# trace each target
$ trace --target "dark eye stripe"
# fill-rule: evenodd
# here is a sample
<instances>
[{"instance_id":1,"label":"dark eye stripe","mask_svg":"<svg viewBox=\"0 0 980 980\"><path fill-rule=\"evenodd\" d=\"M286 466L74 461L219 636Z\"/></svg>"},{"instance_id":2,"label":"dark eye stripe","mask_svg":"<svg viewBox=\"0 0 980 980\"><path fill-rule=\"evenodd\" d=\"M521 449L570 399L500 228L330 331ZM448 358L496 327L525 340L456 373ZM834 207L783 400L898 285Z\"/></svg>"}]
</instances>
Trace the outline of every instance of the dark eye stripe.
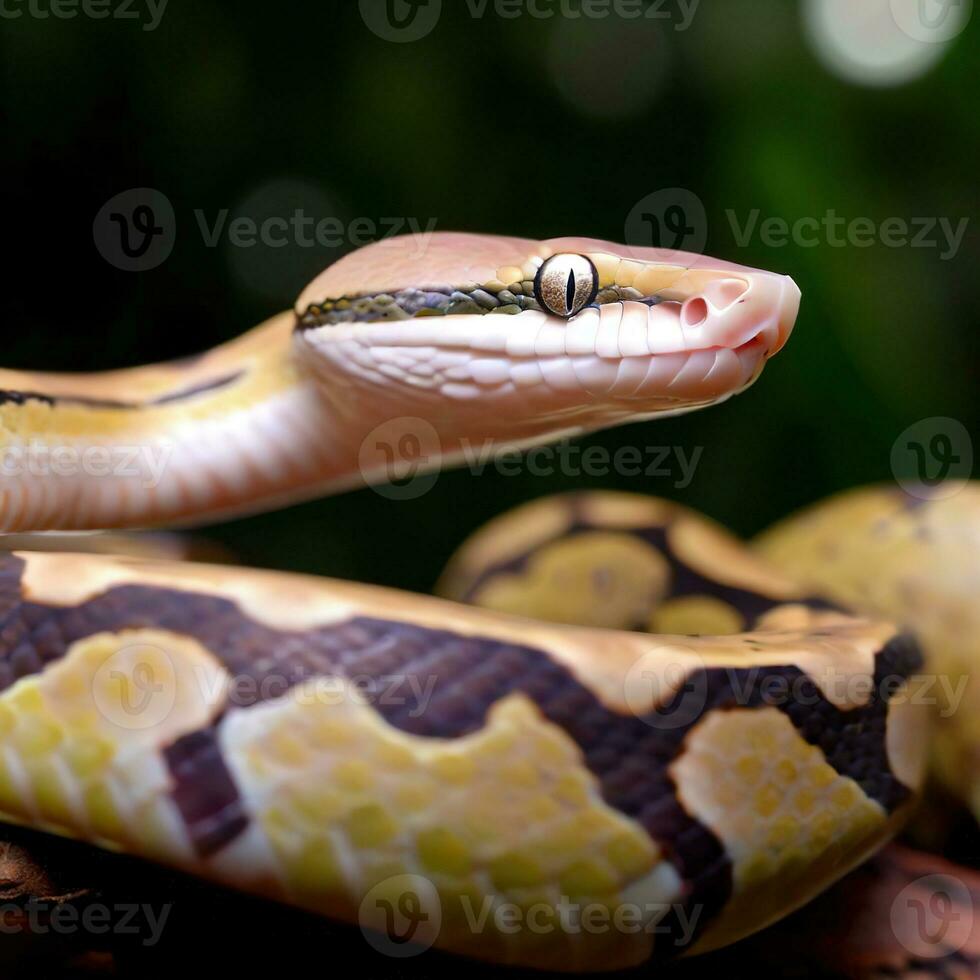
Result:
<instances>
[{"instance_id":1,"label":"dark eye stripe","mask_svg":"<svg viewBox=\"0 0 980 980\"><path fill-rule=\"evenodd\" d=\"M535 294L535 283L514 283L502 289L484 286L468 286L464 288L445 287L418 289L409 288L386 293L375 293L329 299L311 305L297 316L297 329L301 331L330 325L405 320L421 317L451 315L515 314L529 310L543 312L544 308ZM570 309L628 301L655 305L662 300L656 296L645 296L631 287L614 286L603 288L593 295L591 288L579 282L574 285L579 292L566 307ZM567 288L563 282L561 289L563 299L567 300Z\"/></svg>"}]
</instances>

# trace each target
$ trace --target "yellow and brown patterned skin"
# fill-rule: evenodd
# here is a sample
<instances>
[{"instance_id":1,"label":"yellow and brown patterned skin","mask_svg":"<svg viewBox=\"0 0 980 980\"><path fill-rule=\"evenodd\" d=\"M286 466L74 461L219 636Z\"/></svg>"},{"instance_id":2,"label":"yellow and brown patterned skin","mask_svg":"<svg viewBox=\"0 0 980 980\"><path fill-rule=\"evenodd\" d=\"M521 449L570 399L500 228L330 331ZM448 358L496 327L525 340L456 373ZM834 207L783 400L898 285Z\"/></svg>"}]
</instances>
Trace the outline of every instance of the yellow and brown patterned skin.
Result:
<instances>
[{"instance_id":1,"label":"yellow and brown patterned skin","mask_svg":"<svg viewBox=\"0 0 980 980\"><path fill-rule=\"evenodd\" d=\"M636 633L637 594L620 603L622 622L571 627L366 587L230 568L58 553L0 555L0 816L134 854L344 920L403 905L405 874L437 946L499 962L577 970L631 966L656 955L709 950L761 927L806 901L889 837L921 784L924 712L907 697L919 651L889 623L848 616L801 596L694 521L667 517L647 543L606 531L609 560L639 570L642 597L688 583L662 610L655 635ZM0 371L0 529L32 531L192 521L399 475L368 436L381 424L395 446L424 418L438 444L422 446L428 467L454 462L466 443L496 450L717 403L750 385L793 328L800 291L785 277L696 256L573 238L549 241L443 234L381 243L344 258L314 281L290 313L190 362L84 377ZM718 636L678 636L705 615Z\"/></svg>"},{"instance_id":2,"label":"yellow and brown patterned skin","mask_svg":"<svg viewBox=\"0 0 980 980\"><path fill-rule=\"evenodd\" d=\"M500 612L586 626L653 632L740 635L745 631L818 630L821 622L841 615L829 601L767 563L721 527L679 504L632 494L597 492L569 494L525 505L490 522L468 540L451 560L437 590L443 595ZM755 894L756 880L779 874L779 831L765 845L759 836L751 848L737 841L768 806L788 840L821 824L826 834L848 836L834 816L806 790L799 794L782 779L795 779L803 757L819 760L828 744L807 745L798 732L773 733L767 713L749 717L737 711L709 716L687 738L685 754L673 767L685 804L713 814L716 832L734 867L733 886L741 899L732 906L756 912L765 899ZM921 716L924 711L917 686L906 688L909 703L892 702L886 717L910 758L925 751L905 739L925 738ZM732 800L761 786L761 795L740 828ZM864 818L853 813L859 827Z\"/></svg>"},{"instance_id":3,"label":"yellow and brown patterned skin","mask_svg":"<svg viewBox=\"0 0 980 980\"><path fill-rule=\"evenodd\" d=\"M911 496L894 486L866 487L836 496L783 521L757 539L757 551L773 564L820 594L867 614L889 617L911 629L922 642L933 684L927 693L936 713L932 769L947 791L968 805L980 820L980 555L980 483L966 483L952 495L929 499Z\"/></svg>"},{"instance_id":4,"label":"yellow and brown patterned skin","mask_svg":"<svg viewBox=\"0 0 980 980\"><path fill-rule=\"evenodd\" d=\"M436 590L446 597L509 613L571 624L651 632L733 634L747 630L770 615L793 616L792 606L814 602L796 582L773 569L717 524L683 506L665 500L624 493L596 492L571 494L541 500L510 511L472 535L451 560Z\"/></svg>"},{"instance_id":5,"label":"yellow and brown patterned skin","mask_svg":"<svg viewBox=\"0 0 980 980\"><path fill-rule=\"evenodd\" d=\"M0 663L0 810L4 818L116 848L352 922L367 894L396 899L405 873L425 879L437 901L439 947L497 961L579 970L629 966L657 954L713 948L783 915L833 881L894 830L920 781L921 717L904 703L905 680L917 666L917 650L886 624L799 608L795 625L720 638L671 637L559 626L369 587L224 567L25 553L2 558L0 593L4 643ZM635 930L500 929L493 915L478 929L485 903L556 920L563 898L575 908L636 911Z\"/></svg>"}]
</instances>

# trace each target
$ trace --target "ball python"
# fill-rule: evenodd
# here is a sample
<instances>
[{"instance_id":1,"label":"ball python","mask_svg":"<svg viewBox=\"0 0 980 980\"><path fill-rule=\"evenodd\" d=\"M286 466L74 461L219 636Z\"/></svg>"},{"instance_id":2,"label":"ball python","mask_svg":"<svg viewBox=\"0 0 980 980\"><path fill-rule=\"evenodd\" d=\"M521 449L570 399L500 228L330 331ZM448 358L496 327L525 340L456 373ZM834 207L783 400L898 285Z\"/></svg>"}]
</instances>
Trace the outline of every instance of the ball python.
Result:
<instances>
[{"instance_id":1,"label":"ball python","mask_svg":"<svg viewBox=\"0 0 980 980\"><path fill-rule=\"evenodd\" d=\"M674 502L633 494L583 493L544 499L502 516L472 536L452 559L438 590L444 595L504 612L577 625L659 632L734 634L751 627L769 606L765 595L806 595L905 625L924 646L930 672L921 677L917 698L932 708L931 771L937 785L980 818L980 683L973 678L980 655L980 484L967 482L940 496L914 496L896 485L864 487L842 493L782 520L748 547L708 519Z\"/></svg>"},{"instance_id":2,"label":"ball python","mask_svg":"<svg viewBox=\"0 0 980 980\"><path fill-rule=\"evenodd\" d=\"M665 618L666 633L567 625L363 585L248 569L56 552L15 551L0 560L0 816L134 855L363 927L395 951L408 942L500 963L576 971L630 967L654 957L701 952L732 942L797 908L872 852L900 826L922 782L927 712L909 696L921 658L915 642L887 620L853 615L806 593L722 541L700 522L680 520L669 531L670 546L642 572L660 582L666 568L752 598L754 617L743 632L686 636L684 615ZM444 233L377 243L340 260L307 286L293 310L193 360L87 376L0 372L1 528L10 532L181 524L260 508L459 461L469 444L504 449L716 404L750 385L791 334L801 294L790 278L698 256L575 238L542 241ZM421 418L437 435L400 472L375 441L412 439Z\"/></svg>"}]
</instances>

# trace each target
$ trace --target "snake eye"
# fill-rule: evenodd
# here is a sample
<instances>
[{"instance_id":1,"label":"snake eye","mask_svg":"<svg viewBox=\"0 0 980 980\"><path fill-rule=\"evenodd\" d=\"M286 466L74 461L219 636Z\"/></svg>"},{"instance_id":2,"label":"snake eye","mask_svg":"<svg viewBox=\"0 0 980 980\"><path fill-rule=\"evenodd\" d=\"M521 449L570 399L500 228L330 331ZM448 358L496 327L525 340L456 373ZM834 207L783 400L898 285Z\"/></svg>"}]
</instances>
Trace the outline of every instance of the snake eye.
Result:
<instances>
[{"instance_id":1,"label":"snake eye","mask_svg":"<svg viewBox=\"0 0 980 980\"><path fill-rule=\"evenodd\" d=\"M539 305L548 312L566 319L572 317L593 302L598 292L599 280L597 269L590 259L580 254L568 253L559 253L547 259L539 269L534 282L534 292Z\"/></svg>"}]
</instances>

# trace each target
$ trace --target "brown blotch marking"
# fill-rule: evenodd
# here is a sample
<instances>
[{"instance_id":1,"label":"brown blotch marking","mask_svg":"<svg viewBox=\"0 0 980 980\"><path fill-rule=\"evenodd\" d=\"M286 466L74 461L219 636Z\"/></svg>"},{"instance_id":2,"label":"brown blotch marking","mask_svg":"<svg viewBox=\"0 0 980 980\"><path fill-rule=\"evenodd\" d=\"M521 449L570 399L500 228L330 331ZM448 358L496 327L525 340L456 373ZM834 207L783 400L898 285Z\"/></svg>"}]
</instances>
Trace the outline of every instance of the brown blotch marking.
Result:
<instances>
[{"instance_id":1,"label":"brown blotch marking","mask_svg":"<svg viewBox=\"0 0 980 980\"><path fill-rule=\"evenodd\" d=\"M858 783L865 794L890 812L907 800L911 793L890 771L885 736L888 701L903 679L921 666L922 658L912 639L897 635L875 656L874 690L865 706L844 711L827 700L814 681L794 666L703 669L695 672L667 704L640 717L615 713L545 651L485 637L474 637L397 622L364 617L305 631L275 630L248 617L235 602L217 596L139 585L118 586L77 606L65 608L18 600L23 559L0 557L0 689L64 655L72 643L96 632L153 627L193 636L223 663L234 678L248 678L253 697L240 699L233 711L281 694L313 677L342 676L375 679L415 676L436 681L423 695L408 693L399 705L380 702L374 707L390 725L420 737L455 738L480 730L490 707L509 694L522 693L535 702L544 717L561 728L580 746L587 766L596 775L605 802L641 823L685 879L685 907L701 909L695 936L721 911L732 891L732 864L718 838L681 806L668 767L683 753L686 736L709 711L772 706L784 712L806 742L819 747L834 770ZM245 826L232 777L219 753L213 729L181 739L166 752L175 779L177 800L199 852L207 855L235 838ZM674 941L681 936L680 918L672 913L662 924ZM257 662L276 665L260 672Z\"/></svg>"},{"instance_id":2,"label":"brown blotch marking","mask_svg":"<svg viewBox=\"0 0 980 980\"><path fill-rule=\"evenodd\" d=\"M205 857L216 853L246 830L249 822L238 789L222 755L215 727L184 736L163 751L175 786L171 795L182 816L198 853Z\"/></svg>"},{"instance_id":3,"label":"brown blotch marking","mask_svg":"<svg viewBox=\"0 0 980 980\"><path fill-rule=\"evenodd\" d=\"M755 624L759 618L774 609L787 603L786 598L774 598L761 593L728 585L709 578L690 566L679 557L671 546L666 524L647 527L619 528L617 533L638 538L658 551L669 564L671 571L669 593L663 597L663 601L690 596L711 596L730 605L741 614L747 624ZM501 574L510 575L523 573L537 552L561 539L607 529L588 520L573 499L569 503L573 521L566 531L538 544L528 552L484 569L469 587L462 601L473 603L475 597L487 582ZM823 598L813 596L791 600L816 610L845 611L840 607ZM648 621L634 623L632 629L644 632L648 630Z\"/></svg>"}]
</instances>

